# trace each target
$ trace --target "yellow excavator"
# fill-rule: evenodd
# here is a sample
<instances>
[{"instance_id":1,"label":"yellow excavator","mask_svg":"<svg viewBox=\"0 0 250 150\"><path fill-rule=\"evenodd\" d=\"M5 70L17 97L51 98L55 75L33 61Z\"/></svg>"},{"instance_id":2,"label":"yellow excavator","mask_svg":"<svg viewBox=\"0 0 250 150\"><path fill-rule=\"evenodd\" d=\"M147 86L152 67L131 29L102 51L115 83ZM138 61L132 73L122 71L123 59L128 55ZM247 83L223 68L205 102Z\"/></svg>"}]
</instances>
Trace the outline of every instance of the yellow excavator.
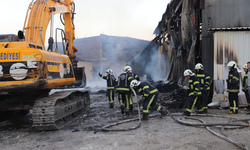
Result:
<instances>
[{"instance_id":1,"label":"yellow excavator","mask_svg":"<svg viewBox=\"0 0 250 150\"><path fill-rule=\"evenodd\" d=\"M88 91L78 90L71 90L63 92L59 92L49 95L50 90L54 88L66 85L73 84L83 87L86 85L86 81L83 68L77 68L76 54L77 50L74 46L75 30L74 22L75 8L74 0L33 0L30 4L28 8L24 25L23 30L18 31L18 35L8 34L0 35L0 111L25 110L32 109L33 126L39 130L57 130L69 124L80 114L89 109L90 99ZM60 19L65 28L63 29L58 28L54 29L54 17L56 14L60 14ZM62 43L62 54L57 51L59 51L57 43L57 32L61 33ZM47 47L45 47L45 38L47 29L50 25L50 33ZM76 80L76 76L80 76L80 81ZM53 38L53 33L55 30L55 38Z\"/></svg>"}]
</instances>

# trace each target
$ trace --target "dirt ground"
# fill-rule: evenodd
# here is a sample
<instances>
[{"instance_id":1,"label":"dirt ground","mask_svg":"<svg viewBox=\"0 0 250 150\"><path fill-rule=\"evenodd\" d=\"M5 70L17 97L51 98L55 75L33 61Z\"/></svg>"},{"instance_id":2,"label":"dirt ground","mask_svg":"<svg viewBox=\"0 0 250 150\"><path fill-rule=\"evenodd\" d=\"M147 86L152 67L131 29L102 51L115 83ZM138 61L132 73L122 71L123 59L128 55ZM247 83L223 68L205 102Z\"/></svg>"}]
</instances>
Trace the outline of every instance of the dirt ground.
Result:
<instances>
[{"instance_id":1,"label":"dirt ground","mask_svg":"<svg viewBox=\"0 0 250 150\"><path fill-rule=\"evenodd\" d=\"M72 123L68 126L58 131L36 131L32 126L32 120L24 122L21 121L16 124L1 128L0 135L0 149L5 150L61 150L65 149L70 150L122 150L128 149L149 150L225 150L237 150L241 148L212 134L204 127L196 127L179 124L168 115L162 118L158 116L152 117L147 121L142 123L140 127L134 130L126 131L117 131L105 132L101 130L104 125L131 118L133 116L123 116L120 112L119 105L117 99L115 101L115 108L111 110L108 106L108 100L105 93L90 93L91 99L90 111L88 115L84 114L79 117ZM238 129L225 129L226 134L236 140L241 142L250 147L250 132L249 127ZM227 110L213 109L209 109L207 114L220 115L250 120L250 115L246 115L246 110L242 108L239 110L239 114L228 114ZM196 114L193 118L199 118L203 120L207 123L228 123L229 119L228 118L197 116ZM137 126L138 121L131 122L112 127L118 129L119 129ZM138 117L137 109L135 106L134 111L134 117ZM216 132L221 133L220 129L216 128L211 128ZM159 112L150 112L150 115L159 115ZM188 119L184 119L185 121L199 123L196 121ZM175 115L175 118L184 117ZM25 115L28 119L31 115ZM238 122L236 123L246 124L248 123ZM175 110L175 114L180 110Z\"/></svg>"}]
</instances>

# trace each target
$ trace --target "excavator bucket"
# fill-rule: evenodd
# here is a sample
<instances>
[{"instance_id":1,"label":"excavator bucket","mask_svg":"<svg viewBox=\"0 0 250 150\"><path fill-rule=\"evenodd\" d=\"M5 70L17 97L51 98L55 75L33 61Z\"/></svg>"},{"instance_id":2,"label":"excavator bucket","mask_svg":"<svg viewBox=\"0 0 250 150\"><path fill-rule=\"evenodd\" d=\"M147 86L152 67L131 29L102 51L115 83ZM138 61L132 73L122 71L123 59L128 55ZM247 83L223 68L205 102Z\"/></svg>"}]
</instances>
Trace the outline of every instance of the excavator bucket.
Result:
<instances>
[{"instance_id":1,"label":"excavator bucket","mask_svg":"<svg viewBox=\"0 0 250 150\"><path fill-rule=\"evenodd\" d=\"M75 83L74 81L73 83L62 86L56 88L56 89L60 88L58 89L71 88L81 88L86 86L86 79L85 68L84 66L82 67L74 68L75 79Z\"/></svg>"},{"instance_id":2,"label":"excavator bucket","mask_svg":"<svg viewBox=\"0 0 250 150\"><path fill-rule=\"evenodd\" d=\"M80 68L75 68L74 70L76 81L72 83L73 86L84 87L86 86L86 80L85 67L78 67Z\"/></svg>"}]
</instances>

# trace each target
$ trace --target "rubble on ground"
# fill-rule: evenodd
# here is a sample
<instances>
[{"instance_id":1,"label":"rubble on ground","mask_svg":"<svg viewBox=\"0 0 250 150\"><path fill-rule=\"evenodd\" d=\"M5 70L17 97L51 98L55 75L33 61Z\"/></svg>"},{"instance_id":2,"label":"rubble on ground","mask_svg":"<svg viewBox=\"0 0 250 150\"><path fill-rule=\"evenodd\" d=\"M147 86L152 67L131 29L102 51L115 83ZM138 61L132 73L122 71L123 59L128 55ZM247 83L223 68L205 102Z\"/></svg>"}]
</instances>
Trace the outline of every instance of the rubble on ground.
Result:
<instances>
[{"instance_id":1,"label":"rubble on ground","mask_svg":"<svg viewBox=\"0 0 250 150\"><path fill-rule=\"evenodd\" d=\"M158 99L161 100L157 102L159 103L163 106L164 106L169 109L181 109L185 107L186 107L187 101L187 91L176 83L177 82L165 82L161 80L154 83L153 84L159 91L160 93L158 97Z\"/></svg>"}]
</instances>

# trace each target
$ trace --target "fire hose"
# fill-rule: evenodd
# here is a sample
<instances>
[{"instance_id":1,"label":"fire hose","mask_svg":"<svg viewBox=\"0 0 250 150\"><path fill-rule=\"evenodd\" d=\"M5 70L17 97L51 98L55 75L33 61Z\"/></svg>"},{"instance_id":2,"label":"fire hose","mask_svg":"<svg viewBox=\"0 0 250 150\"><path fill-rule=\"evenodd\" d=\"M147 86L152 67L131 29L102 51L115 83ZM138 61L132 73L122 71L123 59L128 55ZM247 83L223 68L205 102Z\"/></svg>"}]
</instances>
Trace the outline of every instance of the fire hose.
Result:
<instances>
[{"instance_id":1,"label":"fire hose","mask_svg":"<svg viewBox=\"0 0 250 150\"><path fill-rule=\"evenodd\" d=\"M239 147L245 150L250 150L250 148L244 144L232 138L225 134L224 129L226 128L231 129L236 128L240 128L249 127L250 123L249 124L249 125L242 124L238 124L222 123L214 123L210 124L200 119L191 117L182 117L177 119L171 115L171 113L167 110L169 115L170 115L172 119L181 124L191 126L205 126L208 131L217 136ZM216 117L229 118L233 120L234 121L249 121L250 119L238 119L230 117L215 115L200 115L198 116L212 117ZM221 129L222 134L220 134L212 130L209 126L218 127L222 128ZM194 123L182 121L183 118L197 120L202 123ZM229 126L231 127L226 127Z\"/></svg>"},{"instance_id":2,"label":"fire hose","mask_svg":"<svg viewBox=\"0 0 250 150\"><path fill-rule=\"evenodd\" d=\"M176 119L172 113L168 110L167 111L169 116L174 120L179 123L183 125L192 126L205 126L208 131L217 136L245 150L250 150L250 148L244 144L232 138L225 134L224 130L225 128L229 129L242 128L246 127L250 127L250 122L249 123L249 125L242 124L222 123L207 123L201 119L190 117L183 117ZM141 123L141 118L140 107L138 107L138 113L139 117L137 118L129 119L121 121L106 125L102 127L102 131L127 131L136 129L140 127ZM136 121L134 120L139 120L138 124L134 127L118 129L111 129L108 127L111 127L116 125L133 121ZM228 118L232 120L232 121L250 121L249 119L239 119L231 117L224 116L218 115L213 115L207 114L205 115L200 115L198 116L211 117L215 117ZM194 123L182 121L183 118L197 120L202 123ZM221 129L222 134L220 134L214 131L210 128L210 126L222 128ZM136 98L137 105L139 106L139 103L136 92L131 88ZM154 117L159 115L151 115L153 116L148 116L150 117Z\"/></svg>"},{"instance_id":3,"label":"fire hose","mask_svg":"<svg viewBox=\"0 0 250 150\"><path fill-rule=\"evenodd\" d=\"M129 119L117 122L103 126L102 129L104 131L124 131L133 130L139 128L141 124L141 115L140 111L139 102L137 98L137 95L133 88L130 89L133 91L133 92L136 98L136 100L138 107L138 113L139 117L137 118ZM119 129L111 129L108 127L110 127L120 124L129 122L134 121L136 120L139 120L138 124L134 127Z\"/></svg>"},{"instance_id":4,"label":"fire hose","mask_svg":"<svg viewBox=\"0 0 250 150\"><path fill-rule=\"evenodd\" d=\"M229 129L233 129L240 128L249 127L249 125L241 124L223 123L207 123L201 119L190 117L182 117L177 119L173 116L179 114L172 114L168 109L167 111L169 116L174 120L179 123L183 125L192 126L205 126L208 131L217 136L245 150L250 150L250 148L244 144L232 138L225 134L224 130L225 128ZM141 119L140 108L138 107L138 110L139 118L129 119L110 124L107 125L102 128L103 131L127 131L137 129L141 124ZM129 128L117 129L108 129L109 127L124 123L132 121L136 121L134 120L139 120L139 122L137 126ZM215 117L228 118L232 120L233 121L249 121L250 119L239 119L231 117L224 116L218 115L213 115L207 114L205 115L200 115L198 116L207 117ZM209 127L211 126L221 128L222 135L214 131ZM196 123L183 121L184 118L189 119L197 120L202 123ZM148 117L154 117L159 115L152 115ZM136 97L136 101L137 99L137 96L134 90L133 91ZM137 103L139 107L139 102L137 101Z\"/></svg>"}]
</instances>

